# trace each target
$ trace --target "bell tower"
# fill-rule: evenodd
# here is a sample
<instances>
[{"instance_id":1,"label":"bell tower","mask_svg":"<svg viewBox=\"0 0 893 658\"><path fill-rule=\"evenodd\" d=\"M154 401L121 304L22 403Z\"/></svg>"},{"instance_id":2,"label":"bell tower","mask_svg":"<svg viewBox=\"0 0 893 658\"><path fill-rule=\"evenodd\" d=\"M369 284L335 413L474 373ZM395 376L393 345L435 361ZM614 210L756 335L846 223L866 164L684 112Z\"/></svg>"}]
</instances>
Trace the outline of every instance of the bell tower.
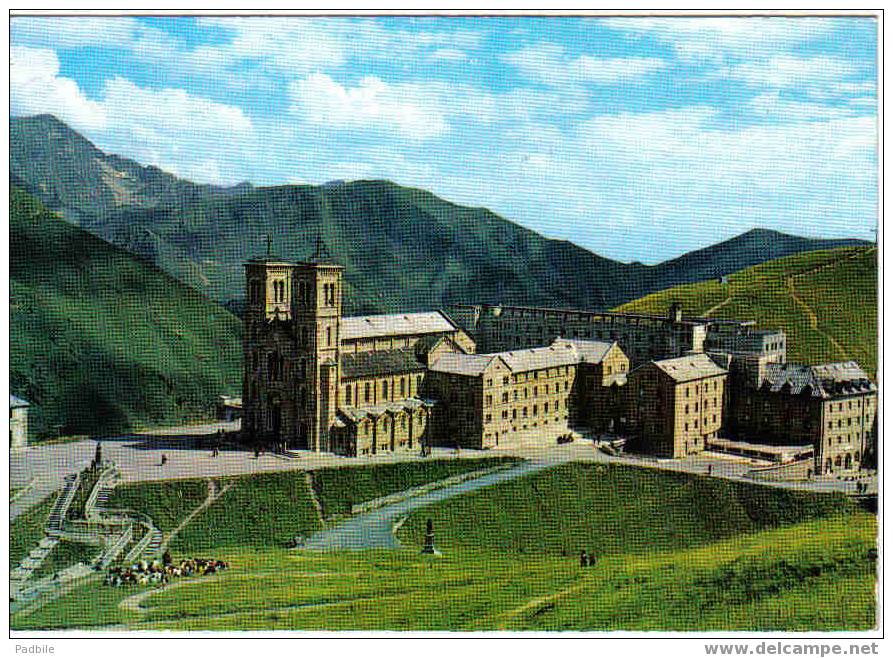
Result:
<instances>
[{"instance_id":1,"label":"bell tower","mask_svg":"<svg viewBox=\"0 0 893 658\"><path fill-rule=\"evenodd\" d=\"M343 267L334 261L322 241L318 240L314 255L307 261L295 264L292 277L293 305L292 309L298 366L297 425L298 442L315 451L330 451L329 432L335 419L340 377L340 355Z\"/></svg>"},{"instance_id":2,"label":"bell tower","mask_svg":"<svg viewBox=\"0 0 893 658\"><path fill-rule=\"evenodd\" d=\"M291 432L290 410L293 405L287 381L291 356L288 325L292 319L292 282L295 265L273 255L269 238L265 257L251 259L245 263L246 289L246 305L244 315L243 354L243 435L254 441L271 441L275 443L286 439Z\"/></svg>"}]
</instances>

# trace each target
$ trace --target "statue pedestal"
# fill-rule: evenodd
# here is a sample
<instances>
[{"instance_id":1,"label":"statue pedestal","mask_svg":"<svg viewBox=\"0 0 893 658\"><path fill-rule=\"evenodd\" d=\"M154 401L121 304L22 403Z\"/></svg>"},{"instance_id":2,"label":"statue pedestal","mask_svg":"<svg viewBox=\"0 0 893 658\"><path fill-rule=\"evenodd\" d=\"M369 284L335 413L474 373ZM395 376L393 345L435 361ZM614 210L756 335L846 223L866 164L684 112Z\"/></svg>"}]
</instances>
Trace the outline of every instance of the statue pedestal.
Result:
<instances>
[{"instance_id":1,"label":"statue pedestal","mask_svg":"<svg viewBox=\"0 0 893 658\"><path fill-rule=\"evenodd\" d=\"M432 555L439 556L442 554L435 548L433 526L432 522L429 518L427 525L424 546L421 551L421 554L426 555Z\"/></svg>"}]
</instances>

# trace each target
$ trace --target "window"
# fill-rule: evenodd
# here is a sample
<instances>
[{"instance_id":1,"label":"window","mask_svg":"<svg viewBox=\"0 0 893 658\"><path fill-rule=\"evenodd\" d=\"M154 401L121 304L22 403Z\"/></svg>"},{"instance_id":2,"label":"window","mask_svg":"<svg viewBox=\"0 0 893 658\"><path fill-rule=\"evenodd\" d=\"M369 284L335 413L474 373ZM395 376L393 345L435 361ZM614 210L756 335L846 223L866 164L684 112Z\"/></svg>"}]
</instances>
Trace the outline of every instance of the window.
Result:
<instances>
[{"instance_id":1,"label":"window","mask_svg":"<svg viewBox=\"0 0 893 658\"><path fill-rule=\"evenodd\" d=\"M327 342L327 346L331 347L332 343L332 328L327 326L326 330Z\"/></svg>"},{"instance_id":2,"label":"window","mask_svg":"<svg viewBox=\"0 0 893 658\"><path fill-rule=\"evenodd\" d=\"M406 393L405 391L406 387L406 378L401 378L400 383L400 393L401 397L405 397Z\"/></svg>"},{"instance_id":3,"label":"window","mask_svg":"<svg viewBox=\"0 0 893 658\"><path fill-rule=\"evenodd\" d=\"M364 399L367 403L371 401L371 386L369 382L366 382L364 388Z\"/></svg>"},{"instance_id":4,"label":"window","mask_svg":"<svg viewBox=\"0 0 893 658\"><path fill-rule=\"evenodd\" d=\"M350 385L348 385L345 391L345 402L348 406L352 405L352 390Z\"/></svg>"},{"instance_id":5,"label":"window","mask_svg":"<svg viewBox=\"0 0 893 658\"><path fill-rule=\"evenodd\" d=\"M382 381L382 399L387 401L388 397L388 390L389 386L387 381Z\"/></svg>"}]
</instances>

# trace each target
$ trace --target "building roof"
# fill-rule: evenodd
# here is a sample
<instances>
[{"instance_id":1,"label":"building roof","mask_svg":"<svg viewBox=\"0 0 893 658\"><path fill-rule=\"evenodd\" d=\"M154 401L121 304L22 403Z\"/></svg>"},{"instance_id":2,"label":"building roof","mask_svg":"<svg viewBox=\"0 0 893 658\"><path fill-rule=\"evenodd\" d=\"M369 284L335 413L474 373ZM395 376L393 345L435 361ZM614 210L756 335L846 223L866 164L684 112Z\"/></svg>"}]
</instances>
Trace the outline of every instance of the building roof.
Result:
<instances>
[{"instance_id":1,"label":"building roof","mask_svg":"<svg viewBox=\"0 0 893 658\"><path fill-rule=\"evenodd\" d=\"M684 382L714 376L727 374L727 370L720 367L706 354L701 353L652 362L655 366L677 382Z\"/></svg>"},{"instance_id":2,"label":"building roof","mask_svg":"<svg viewBox=\"0 0 893 658\"><path fill-rule=\"evenodd\" d=\"M449 332L454 332L458 328L444 314L438 311L416 313L346 317L342 319L341 328L341 334L342 340L391 336L418 335Z\"/></svg>"},{"instance_id":3,"label":"building roof","mask_svg":"<svg viewBox=\"0 0 893 658\"><path fill-rule=\"evenodd\" d=\"M786 392L795 396L807 391L814 398L827 398L876 391L877 387L868 377L864 370L853 361L809 366L791 363L783 364L768 364L764 384L772 392Z\"/></svg>"},{"instance_id":4,"label":"building roof","mask_svg":"<svg viewBox=\"0 0 893 658\"><path fill-rule=\"evenodd\" d=\"M487 369L494 359L501 359L512 372L526 372L581 363L599 364L615 343L580 340L556 339L550 346L485 354L444 354L429 368L434 371L470 376L479 376Z\"/></svg>"},{"instance_id":5,"label":"building roof","mask_svg":"<svg viewBox=\"0 0 893 658\"><path fill-rule=\"evenodd\" d=\"M10 409L19 408L29 407L30 403L25 400L10 394Z\"/></svg>"},{"instance_id":6,"label":"building roof","mask_svg":"<svg viewBox=\"0 0 893 658\"><path fill-rule=\"evenodd\" d=\"M490 354L481 355L475 354L447 353L440 356L434 363L429 366L429 370L433 371L466 376L480 376L489 366L497 356Z\"/></svg>"},{"instance_id":7,"label":"building roof","mask_svg":"<svg viewBox=\"0 0 893 658\"><path fill-rule=\"evenodd\" d=\"M425 369L425 364L421 363L413 349L398 349L394 350L363 352L352 354L341 354L342 378L358 378L379 376L420 371Z\"/></svg>"},{"instance_id":8,"label":"building roof","mask_svg":"<svg viewBox=\"0 0 893 658\"><path fill-rule=\"evenodd\" d=\"M579 356L579 361L583 363L596 364L600 363L617 342L596 341L577 339L558 338L552 344L564 344L572 346L577 352Z\"/></svg>"},{"instance_id":9,"label":"building roof","mask_svg":"<svg viewBox=\"0 0 893 658\"><path fill-rule=\"evenodd\" d=\"M570 365L580 362L580 355L574 345L567 342L562 344L557 341L550 346L521 350L517 350L499 353L499 355L513 372L524 372L544 369L552 367Z\"/></svg>"}]
</instances>

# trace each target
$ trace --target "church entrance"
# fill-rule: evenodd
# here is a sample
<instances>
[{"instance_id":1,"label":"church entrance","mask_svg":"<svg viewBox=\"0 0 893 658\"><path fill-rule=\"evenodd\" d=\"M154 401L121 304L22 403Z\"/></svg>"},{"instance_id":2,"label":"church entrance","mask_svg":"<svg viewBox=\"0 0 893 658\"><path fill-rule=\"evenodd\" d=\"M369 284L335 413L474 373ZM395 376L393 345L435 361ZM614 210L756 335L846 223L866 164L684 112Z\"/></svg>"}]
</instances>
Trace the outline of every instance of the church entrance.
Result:
<instances>
[{"instance_id":1,"label":"church entrance","mask_svg":"<svg viewBox=\"0 0 893 658\"><path fill-rule=\"evenodd\" d=\"M309 450L309 428L306 421L300 421L297 425L297 434L294 443L293 448L299 450Z\"/></svg>"}]
</instances>

